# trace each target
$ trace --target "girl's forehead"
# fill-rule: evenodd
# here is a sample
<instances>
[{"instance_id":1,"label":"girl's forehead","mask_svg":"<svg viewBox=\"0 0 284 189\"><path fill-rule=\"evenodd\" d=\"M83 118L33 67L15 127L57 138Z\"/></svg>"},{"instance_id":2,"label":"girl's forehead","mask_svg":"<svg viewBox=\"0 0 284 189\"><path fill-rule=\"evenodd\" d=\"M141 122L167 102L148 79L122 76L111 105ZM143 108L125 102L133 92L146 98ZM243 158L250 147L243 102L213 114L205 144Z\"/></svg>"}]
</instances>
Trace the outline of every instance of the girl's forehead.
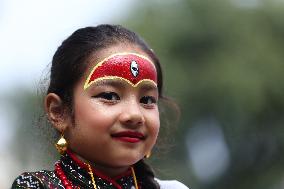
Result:
<instances>
[{"instance_id":1,"label":"girl's forehead","mask_svg":"<svg viewBox=\"0 0 284 189\"><path fill-rule=\"evenodd\" d=\"M136 45L127 43L118 43L118 44L110 46L106 48L100 49L102 50L97 51L91 55L90 59L90 63L89 63L92 68L94 66L104 59L114 54L124 53L128 52L129 53L133 53L142 55L148 58L148 59L152 59L148 56L148 54L144 52L141 48Z\"/></svg>"},{"instance_id":2,"label":"girl's forehead","mask_svg":"<svg viewBox=\"0 0 284 189\"><path fill-rule=\"evenodd\" d=\"M91 86L91 85L104 80L122 81L132 86L132 87L136 87L143 83L150 83L155 86L157 86L157 74L155 66L153 62L147 57L143 55L131 52L121 52L115 53L110 55L99 62L95 64L94 68L91 68L84 84L84 89L86 89Z\"/></svg>"}]
</instances>

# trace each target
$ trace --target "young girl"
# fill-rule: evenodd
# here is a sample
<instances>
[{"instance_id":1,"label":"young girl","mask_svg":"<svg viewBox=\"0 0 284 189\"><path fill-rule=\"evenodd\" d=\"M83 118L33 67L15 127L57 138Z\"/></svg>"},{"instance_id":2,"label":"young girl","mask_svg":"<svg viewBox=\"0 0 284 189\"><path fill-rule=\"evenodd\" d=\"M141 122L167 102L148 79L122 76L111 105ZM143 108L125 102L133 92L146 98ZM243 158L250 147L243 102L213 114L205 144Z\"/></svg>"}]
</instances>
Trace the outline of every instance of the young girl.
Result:
<instances>
[{"instance_id":1,"label":"young girl","mask_svg":"<svg viewBox=\"0 0 284 189\"><path fill-rule=\"evenodd\" d=\"M184 189L188 187L177 181L163 181L156 179L152 170L143 160L149 156L158 136L160 124L157 101L162 98L162 75L159 61L155 54L137 34L120 26L110 25L98 25L100 26L83 28L76 31L68 38L62 44L57 50L53 58L50 79L50 83L45 100L45 109L49 120L60 136L56 146L61 155L61 159L56 162L54 171L27 172L22 174L14 181L12 188L34 188L69 189L74 188L115 189Z\"/></svg>"}]
</instances>

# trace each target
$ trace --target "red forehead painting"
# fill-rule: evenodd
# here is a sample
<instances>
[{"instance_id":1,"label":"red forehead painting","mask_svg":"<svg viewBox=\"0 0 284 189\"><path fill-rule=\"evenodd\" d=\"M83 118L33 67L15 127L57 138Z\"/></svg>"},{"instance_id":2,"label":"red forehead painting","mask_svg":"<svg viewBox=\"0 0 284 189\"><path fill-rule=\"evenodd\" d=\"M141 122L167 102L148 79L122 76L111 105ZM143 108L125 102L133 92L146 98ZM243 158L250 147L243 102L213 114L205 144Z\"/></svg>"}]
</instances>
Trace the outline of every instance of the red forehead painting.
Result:
<instances>
[{"instance_id":1,"label":"red forehead painting","mask_svg":"<svg viewBox=\"0 0 284 189\"><path fill-rule=\"evenodd\" d=\"M102 61L97 64L92 70L85 83L84 89L86 89L95 82L106 79L119 79L125 81L134 87L138 86L141 82L152 82L156 87L157 83L157 75L155 67L151 60L146 57L142 55L131 53L120 53L109 56Z\"/></svg>"}]
</instances>

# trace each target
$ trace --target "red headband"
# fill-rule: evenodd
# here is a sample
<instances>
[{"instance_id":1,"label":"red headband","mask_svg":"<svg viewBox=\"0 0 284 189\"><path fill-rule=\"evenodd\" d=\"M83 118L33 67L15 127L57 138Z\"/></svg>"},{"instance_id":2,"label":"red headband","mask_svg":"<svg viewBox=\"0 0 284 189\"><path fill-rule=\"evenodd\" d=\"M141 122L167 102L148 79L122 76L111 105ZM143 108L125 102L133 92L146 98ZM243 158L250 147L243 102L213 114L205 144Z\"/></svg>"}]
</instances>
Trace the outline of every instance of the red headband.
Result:
<instances>
[{"instance_id":1,"label":"red headband","mask_svg":"<svg viewBox=\"0 0 284 189\"><path fill-rule=\"evenodd\" d=\"M138 54L130 53L120 53L118 54L114 54L106 58L102 61L97 64L92 70L85 83L84 88L86 90L89 86L97 81L107 79L118 79L123 80L135 87L139 84L144 81L153 83L156 87L157 83L157 76L155 66L147 57Z\"/></svg>"}]
</instances>

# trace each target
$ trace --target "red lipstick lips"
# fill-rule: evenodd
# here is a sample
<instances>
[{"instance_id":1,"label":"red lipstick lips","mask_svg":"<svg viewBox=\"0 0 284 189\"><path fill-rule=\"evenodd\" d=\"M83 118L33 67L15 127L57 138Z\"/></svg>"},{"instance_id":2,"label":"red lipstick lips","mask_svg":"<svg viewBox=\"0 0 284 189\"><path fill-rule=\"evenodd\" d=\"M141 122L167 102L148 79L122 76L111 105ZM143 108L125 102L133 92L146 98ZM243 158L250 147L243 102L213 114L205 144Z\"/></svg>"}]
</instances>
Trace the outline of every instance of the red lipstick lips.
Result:
<instances>
[{"instance_id":1,"label":"red lipstick lips","mask_svg":"<svg viewBox=\"0 0 284 189\"><path fill-rule=\"evenodd\" d=\"M140 141L145 139L145 137L142 133L133 131L122 131L124 132L119 132L111 135L112 137L116 139L124 142L135 143L140 142Z\"/></svg>"}]
</instances>

